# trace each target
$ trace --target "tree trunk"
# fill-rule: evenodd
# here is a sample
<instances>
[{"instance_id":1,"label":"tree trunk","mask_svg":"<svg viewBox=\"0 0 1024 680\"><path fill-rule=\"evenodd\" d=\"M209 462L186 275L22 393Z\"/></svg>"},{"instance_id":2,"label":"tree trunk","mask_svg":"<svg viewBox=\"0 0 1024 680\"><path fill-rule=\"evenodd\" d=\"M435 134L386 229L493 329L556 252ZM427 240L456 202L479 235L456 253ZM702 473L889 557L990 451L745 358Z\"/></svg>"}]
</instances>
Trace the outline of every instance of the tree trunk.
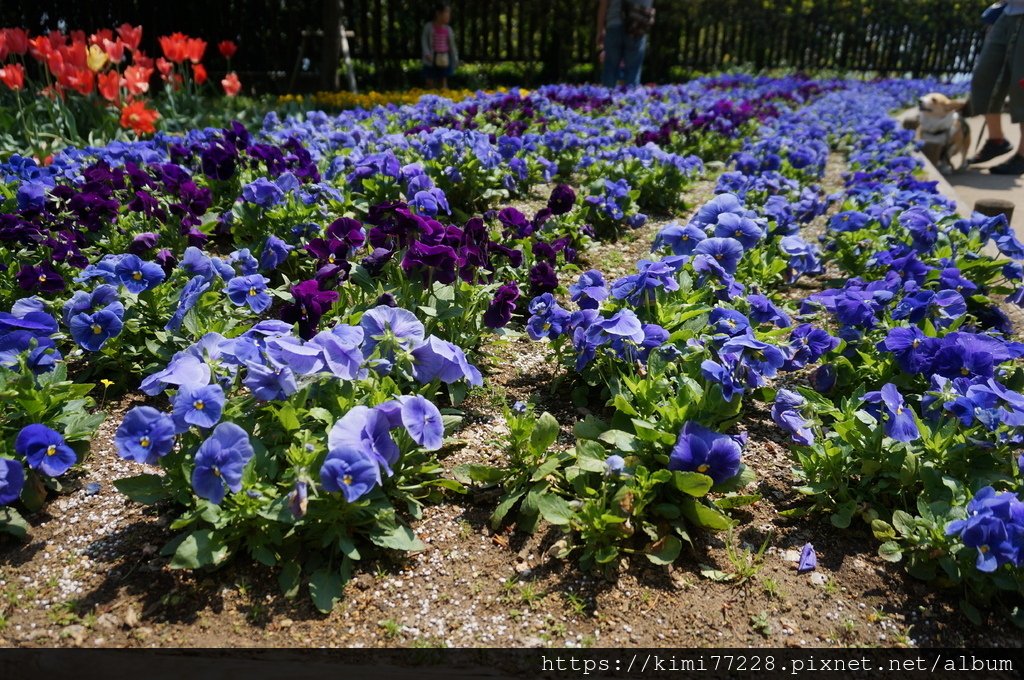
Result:
<instances>
[{"instance_id":1,"label":"tree trunk","mask_svg":"<svg viewBox=\"0 0 1024 680\"><path fill-rule=\"evenodd\" d=\"M341 47L341 0L323 0L323 28L324 32L322 62L321 67L321 87L325 90L336 91L340 89L339 70Z\"/></svg>"}]
</instances>

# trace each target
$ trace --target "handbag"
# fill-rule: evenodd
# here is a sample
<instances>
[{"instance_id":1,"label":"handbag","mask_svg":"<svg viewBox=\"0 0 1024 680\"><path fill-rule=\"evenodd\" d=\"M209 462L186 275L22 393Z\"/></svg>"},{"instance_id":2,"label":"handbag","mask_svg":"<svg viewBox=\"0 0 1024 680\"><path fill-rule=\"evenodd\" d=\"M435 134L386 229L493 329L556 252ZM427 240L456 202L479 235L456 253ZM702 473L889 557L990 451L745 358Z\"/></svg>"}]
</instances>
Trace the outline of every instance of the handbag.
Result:
<instances>
[{"instance_id":1,"label":"handbag","mask_svg":"<svg viewBox=\"0 0 1024 680\"><path fill-rule=\"evenodd\" d=\"M1006 7L1006 2L996 2L988 7L982 14L981 17L982 22L987 25L991 25L995 23L1002 14Z\"/></svg>"},{"instance_id":2,"label":"handbag","mask_svg":"<svg viewBox=\"0 0 1024 680\"><path fill-rule=\"evenodd\" d=\"M637 38L641 37L649 33L654 23L655 17L655 8L642 5L627 0L623 0L622 4L624 16L626 32L631 36Z\"/></svg>"},{"instance_id":3,"label":"handbag","mask_svg":"<svg viewBox=\"0 0 1024 680\"><path fill-rule=\"evenodd\" d=\"M435 67L444 69L448 68L450 64L449 53L447 52L435 52L433 61Z\"/></svg>"}]
</instances>

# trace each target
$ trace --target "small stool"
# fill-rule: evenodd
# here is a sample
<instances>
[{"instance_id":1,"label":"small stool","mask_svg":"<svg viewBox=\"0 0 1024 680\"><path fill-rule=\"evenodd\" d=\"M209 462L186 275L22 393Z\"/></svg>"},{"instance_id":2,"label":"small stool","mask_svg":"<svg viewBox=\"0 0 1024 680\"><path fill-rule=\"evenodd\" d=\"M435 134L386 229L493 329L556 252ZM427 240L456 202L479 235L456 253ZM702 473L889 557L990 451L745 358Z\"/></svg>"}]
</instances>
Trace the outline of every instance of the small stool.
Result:
<instances>
[{"instance_id":1,"label":"small stool","mask_svg":"<svg viewBox=\"0 0 1024 680\"><path fill-rule=\"evenodd\" d=\"M984 198L975 202L974 211L987 216L993 217L1001 214L1006 216L1008 222L1012 221L1015 205L1013 202L1004 199L992 198Z\"/></svg>"}]
</instances>

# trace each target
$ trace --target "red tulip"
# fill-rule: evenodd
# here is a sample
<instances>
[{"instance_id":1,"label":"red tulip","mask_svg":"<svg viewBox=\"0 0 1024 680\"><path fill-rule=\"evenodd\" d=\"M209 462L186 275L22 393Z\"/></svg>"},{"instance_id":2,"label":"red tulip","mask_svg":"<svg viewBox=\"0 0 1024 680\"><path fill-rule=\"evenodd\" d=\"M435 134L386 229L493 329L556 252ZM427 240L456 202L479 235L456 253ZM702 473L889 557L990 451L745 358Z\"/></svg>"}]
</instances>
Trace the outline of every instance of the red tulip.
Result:
<instances>
[{"instance_id":1,"label":"red tulip","mask_svg":"<svg viewBox=\"0 0 1024 680\"><path fill-rule=\"evenodd\" d=\"M97 84L97 88L104 99L111 102L117 102L119 99L120 75L116 70L111 70L96 76Z\"/></svg>"},{"instance_id":2,"label":"red tulip","mask_svg":"<svg viewBox=\"0 0 1024 680\"><path fill-rule=\"evenodd\" d=\"M153 73L153 68L139 65L133 65L127 67L124 72L126 87L129 93L135 95L146 94L149 90L149 82Z\"/></svg>"},{"instance_id":3,"label":"red tulip","mask_svg":"<svg viewBox=\"0 0 1024 680\"><path fill-rule=\"evenodd\" d=\"M175 63L181 63L188 57L188 37L182 33L178 32L168 36L162 36L157 38L166 59Z\"/></svg>"},{"instance_id":4,"label":"red tulip","mask_svg":"<svg viewBox=\"0 0 1024 680\"><path fill-rule=\"evenodd\" d=\"M24 29L18 28L8 28L3 31L5 35L8 49L14 54L23 55L28 51L29 43L29 38L27 33Z\"/></svg>"},{"instance_id":5,"label":"red tulip","mask_svg":"<svg viewBox=\"0 0 1024 680\"><path fill-rule=\"evenodd\" d=\"M225 92L228 97L232 97L237 96L241 89L241 84L236 73L234 72L229 72L221 82Z\"/></svg>"},{"instance_id":6,"label":"red tulip","mask_svg":"<svg viewBox=\"0 0 1024 680\"><path fill-rule=\"evenodd\" d=\"M119 39L115 41L103 39L102 47L108 56L111 62L119 64L123 61L126 44L123 40Z\"/></svg>"},{"instance_id":7,"label":"red tulip","mask_svg":"<svg viewBox=\"0 0 1024 680\"><path fill-rule=\"evenodd\" d=\"M24 67L20 64L10 64L0 69L0 81L9 89L15 91L21 90L24 85Z\"/></svg>"},{"instance_id":8,"label":"red tulip","mask_svg":"<svg viewBox=\"0 0 1024 680\"><path fill-rule=\"evenodd\" d=\"M201 64L193 64L192 67L193 80L197 85L201 85L207 81L208 75L205 67Z\"/></svg>"},{"instance_id":9,"label":"red tulip","mask_svg":"<svg viewBox=\"0 0 1024 680\"><path fill-rule=\"evenodd\" d=\"M160 73L163 80L167 80L173 68L173 64L164 58L161 57L156 59L156 68Z\"/></svg>"},{"instance_id":10,"label":"red tulip","mask_svg":"<svg viewBox=\"0 0 1024 680\"><path fill-rule=\"evenodd\" d=\"M88 43L91 45L103 46L104 41L113 41L113 31L110 29L101 29L89 36Z\"/></svg>"},{"instance_id":11,"label":"red tulip","mask_svg":"<svg viewBox=\"0 0 1024 680\"><path fill-rule=\"evenodd\" d=\"M80 68L73 66L68 66L58 81L63 86L73 89L83 96L88 96L94 90L95 84L94 73L87 68Z\"/></svg>"},{"instance_id":12,"label":"red tulip","mask_svg":"<svg viewBox=\"0 0 1024 680\"><path fill-rule=\"evenodd\" d=\"M141 50L137 50L132 52L132 64L143 68L152 69L155 67L155 60L147 56L145 52Z\"/></svg>"},{"instance_id":13,"label":"red tulip","mask_svg":"<svg viewBox=\"0 0 1024 680\"><path fill-rule=\"evenodd\" d=\"M142 35L142 26L132 27L129 23L125 23L117 28L117 32L122 41L126 44L129 49L135 52L140 44Z\"/></svg>"},{"instance_id":14,"label":"red tulip","mask_svg":"<svg viewBox=\"0 0 1024 680\"><path fill-rule=\"evenodd\" d=\"M218 43L218 49L220 53L226 60L230 60L235 54L238 48L234 42L230 40L224 40Z\"/></svg>"},{"instance_id":15,"label":"red tulip","mask_svg":"<svg viewBox=\"0 0 1024 680\"><path fill-rule=\"evenodd\" d=\"M27 41L28 48L27 49L31 56L38 61L46 61L48 55L52 53L54 49L49 39L45 36L37 36Z\"/></svg>"},{"instance_id":16,"label":"red tulip","mask_svg":"<svg viewBox=\"0 0 1024 680\"><path fill-rule=\"evenodd\" d=\"M207 45L206 41L196 38L189 38L186 42L185 56L194 64L201 62Z\"/></svg>"}]
</instances>

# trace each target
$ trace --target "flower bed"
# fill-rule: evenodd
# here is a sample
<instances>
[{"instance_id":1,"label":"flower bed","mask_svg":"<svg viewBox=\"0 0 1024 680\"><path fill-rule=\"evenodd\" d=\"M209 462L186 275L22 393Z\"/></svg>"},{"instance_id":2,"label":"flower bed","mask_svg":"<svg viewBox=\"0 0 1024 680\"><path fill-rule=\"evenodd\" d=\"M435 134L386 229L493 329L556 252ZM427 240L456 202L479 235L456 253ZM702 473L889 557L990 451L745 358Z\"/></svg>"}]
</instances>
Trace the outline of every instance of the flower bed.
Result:
<instances>
[{"instance_id":1,"label":"flower bed","mask_svg":"<svg viewBox=\"0 0 1024 680\"><path fill-rule=\"evenodd\" d=\"M164 552L179 569L218 566L239 554L276 569L286 595L307 586L317 608L331 610L358 560L378 550L419 550L413 524L424 506L475 486L497 487L501 496L492 520L532 532L542 520L565 531L556 551L588 568L614 565L623 555L641 555L658 565L677 561L696 531L731 529L734 509L759 502L742 423L752 404L772 404L773 418L792 437L807 494L843 528L859 516L871 524L886 559L906 559L912 574L965 585L967 611L999 589L1020 593L1019 463L1014 462L1017 347L992 296L1018 297L1019 265L977 254L991 237L1011 259L1024 254L1003 221L955 218L931 185L915 180L909 137L887 118L887 109L936 84L900 81L872 84L731 76L623 93L588 87L480 94L456 102L425 95L415 105L267 118L259 130L233 125L56 153L47 166L16 155L5 162L0 291L4 327L1 377L40 403L7 416L2 445L7 531L26 531L17 507L36 509L84 453L73 448L99 425L90 384L147 395L117 426L118 455L147 467L117 484L124 494L174 516ZM550 344L578 403L595 413L575 425L575 447L555 446L560 424L528 404L507 405L509 466L466 465L446 476L437 454L461 420L460 403L488 378L478 368L481 347L524 326L529 337ZM665 226L633 274L609 281L586 260L593 243L618 239L656 215L688 210L686 191L712 161L729 161L712 198L688 221ZM832 150L846 151L852 170L843 194L828 194L819 186ZM794 283L811 280L820 291L794 300ZM807 226L828 216L828 228L818 244Z\"/></svg>"}]
</instances>

